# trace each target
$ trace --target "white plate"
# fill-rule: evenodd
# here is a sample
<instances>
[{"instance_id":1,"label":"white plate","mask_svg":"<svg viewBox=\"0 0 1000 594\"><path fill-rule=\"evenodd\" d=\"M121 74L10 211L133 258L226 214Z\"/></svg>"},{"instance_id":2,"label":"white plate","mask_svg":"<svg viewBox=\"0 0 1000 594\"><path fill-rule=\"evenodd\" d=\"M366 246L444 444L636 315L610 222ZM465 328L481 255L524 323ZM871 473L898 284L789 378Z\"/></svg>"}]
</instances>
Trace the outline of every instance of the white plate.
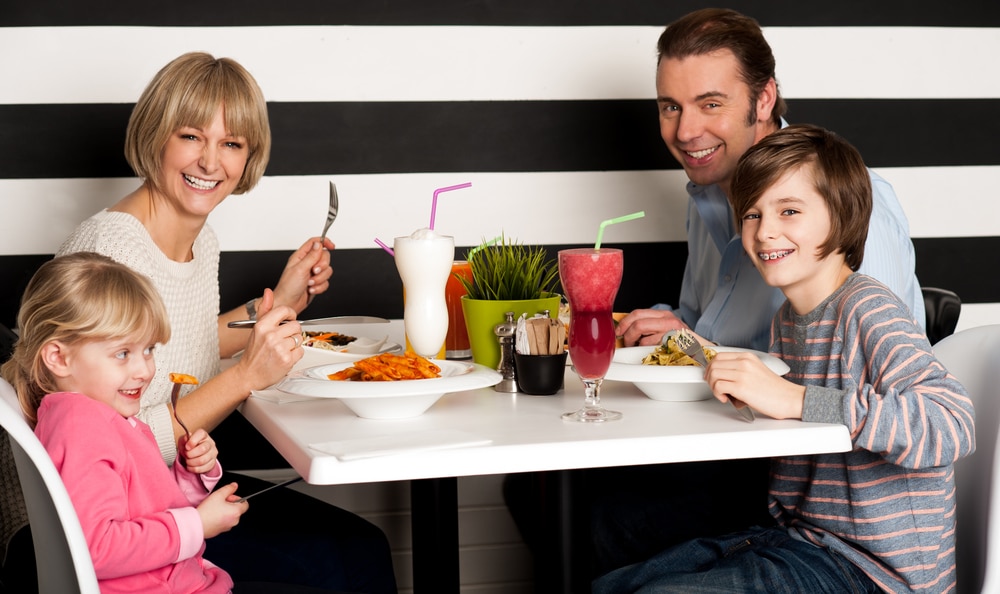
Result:
<instances>
[{"instance_id":1,"label":"white plate","mask_svg":"<svg viewBox=\"0 0 1000 594\"><path fill-rule=\"evenodd\" d=\"M304 355L291 371L297 371L325 364L356 361L378 353L395 352L403 352L402 346L393 342L385 342L379 349L373 348L384 339L386 327L382 324L370 324L362 326L368 331L369 327L371 336L361 336L356 332L360 325L355 325L349 330L342 325L311 325L303 329L312 332L337 332L356 337L356 340L336 350L305 346L302 347Z\"/></svg>"},{"instance_id":2,"label":"white plate","mask_svg":"<svg viewBox=\"0 0 1000 594\"><path fill-rule=\"evenodd\" d=\"M326 376L351 366L351 361L318 366L293 372L276 386L278 390L295 395L339 399L361 418L390 419L405 418L420 415L446 393L482 388L494 385L503 379L497 371L478 364L436 359L432 361L441 368L441 378L378 382L330 381Z\"/></svg>"},{"instance_id":3,"label":"white plate","mask_svg":"<svg viewBox=\"0 0 1000 594\"><path fill-rule=\"evenodd\" d=\"M642 359L654 350L656 346L641 346L620 348L616 350L614 358L605 377L608 380L633 382L639 389L651 399L665 401L691 401L711 398L711 393L704 379L704 369L699 366L667 366L641 365ZM789 371L789 367L780 359L763 352L734 347L712 346L717 352L750 352L755 354L775 373L783 375Z\"/></svg>"}]
</instances>

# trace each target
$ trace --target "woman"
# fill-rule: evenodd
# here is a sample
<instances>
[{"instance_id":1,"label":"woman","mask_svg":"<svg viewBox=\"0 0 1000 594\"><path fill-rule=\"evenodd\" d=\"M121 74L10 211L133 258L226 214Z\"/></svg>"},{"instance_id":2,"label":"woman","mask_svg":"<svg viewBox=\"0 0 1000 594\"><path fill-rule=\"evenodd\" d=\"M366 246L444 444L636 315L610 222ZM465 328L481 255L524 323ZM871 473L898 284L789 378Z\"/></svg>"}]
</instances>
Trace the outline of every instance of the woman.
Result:
<instances>
[{"instance_id":1,"label":"woman","mask_svg":"<svg viewBox=\"0 0 1000 594\"><path fill-rule=\"evenodd\" d=\"M167 305L173 338L156 351L157 372L143 399L139 417L152 428L164 460L174 463L176 445L184 430L171 419L169 373L193 374L203 383L180 399L176 414L191 428L215 429L255 389L263 389L281 379L301 357L301 329L295 318L315 296L328 288L332 242L324 238L311 238L292 254L276 286L231 312L219 313L219 244L207 220L213 209L231 194L242 194L256 186L269 159L270 133L264 98L254 78L234 60L190 52L169 63L152 79L135 106L127 128L125 155L143 184L113 206L84 221L60 248L58 255L81 251L100 252L151 278ZM380 530L359 517L284 488L254 501L253 509L235 529L211 542L205 556L231 573L236 581L276 581L358 592L396 592L387 540ZM258 319L253 331L228 329L228 322L249 317ZM219 360L243 350L239 361L220 373ZM237 478L243 492L257 489L249 477Z\"/></svg>"}]
</instances>

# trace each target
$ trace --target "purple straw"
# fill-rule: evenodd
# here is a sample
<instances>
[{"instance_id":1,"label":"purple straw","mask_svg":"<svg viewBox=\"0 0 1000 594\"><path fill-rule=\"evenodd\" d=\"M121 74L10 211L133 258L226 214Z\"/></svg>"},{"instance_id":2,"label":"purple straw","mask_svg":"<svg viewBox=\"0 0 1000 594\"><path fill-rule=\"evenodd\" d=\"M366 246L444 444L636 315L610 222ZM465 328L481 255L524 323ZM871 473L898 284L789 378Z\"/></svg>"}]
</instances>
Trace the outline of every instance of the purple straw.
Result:
<instances>
[{"instance_id":1,"label":"purple straw","mask_svg":"<svg viewBox=\"0 0 1000 594\"><path fill-rule=\"evenodd\" d=\"M379 239L375 237L374 242L377 244L390 255L394 257L394 250Z\"/></svg>"},{"instance_id":2,"label":"purple straw","mask_svg":"<svg viewBox=\"0 0 1000 594\"><path fill-rule=\"evenodd\" d=\"M470 182L460 184L436 189L433 194L432 205L429 228L430 230L434 229L438 195L444 192L471 187L472 183Z\"/></svg>"}]
</instances>

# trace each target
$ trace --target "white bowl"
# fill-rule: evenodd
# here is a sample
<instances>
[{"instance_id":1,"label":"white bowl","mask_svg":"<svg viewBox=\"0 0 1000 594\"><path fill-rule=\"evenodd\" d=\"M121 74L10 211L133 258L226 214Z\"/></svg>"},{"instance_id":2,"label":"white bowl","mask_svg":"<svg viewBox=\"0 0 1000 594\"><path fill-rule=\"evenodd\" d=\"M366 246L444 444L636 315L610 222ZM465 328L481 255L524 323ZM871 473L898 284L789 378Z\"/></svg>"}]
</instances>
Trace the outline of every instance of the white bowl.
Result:
<instances>
[{"instance_id":1,"label":"white bowl","mask_svg":"<svg viewBox=\"0 0 1000 594\"><path fill-rule=\"evenodd\" d=\"M482 388L494 385L502 379L498 372L478 364L454 361L436 360L432 361L442 369L440 378L379 382L331 381L326 376L351 366L351 362L323 365L291 373L277 385L277 389L291 394L314 397L339 399L359 417L374 419L400 419L421 415L446 393Z\"/></svg>"},{"instance_id":2,"label":"white bowl","mask_svg":"<svg viewBox=\"0 0 1000 594\"><path fill-rule=\"evenodd\" d=\"M711 391L704 379L704 369L699 366L667 366L641 365L642 359L656 348L655 346L618 348L604 380L629 381L652 400L667 401L691 401L704 400L712 397ZM733 347L711 346L718 352L750 352L756 354L771 370L780 375L787 373L789 368L783 361L766 353L752 350Z\"/></svg>"}]
</instances>

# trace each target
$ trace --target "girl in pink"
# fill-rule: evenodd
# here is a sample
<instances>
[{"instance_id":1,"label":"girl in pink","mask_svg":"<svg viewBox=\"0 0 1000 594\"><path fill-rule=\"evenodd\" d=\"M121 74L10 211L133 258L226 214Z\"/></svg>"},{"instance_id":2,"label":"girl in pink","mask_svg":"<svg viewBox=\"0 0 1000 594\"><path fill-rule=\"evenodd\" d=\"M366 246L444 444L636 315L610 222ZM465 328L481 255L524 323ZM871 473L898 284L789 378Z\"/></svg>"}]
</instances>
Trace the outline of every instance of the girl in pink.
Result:
<instances>
[{"instance_id":1,"label":"girl in pink","mask_svg":"<svg viewBox=\"0 0 1000 594\"><path fill-rule=\"evenodd\" d=\"M18 320L21 333L12 358L2 368L3 375L16 389L24 411L61 475L81 522L102 593L156 593L229 592L234 586L229 574L202 557L206 539L233 528L249 505L237 502L235 482L212 491L221 475L215 443L202 428L178 442L179 458L172 468L164 465L150 428L136 417L142 395L154 374L153 350L170 338L168 318L161 299L149 280L104 256L83 252L54 259L42 266L26 288Z\"/></svg>"}]
</instances>

